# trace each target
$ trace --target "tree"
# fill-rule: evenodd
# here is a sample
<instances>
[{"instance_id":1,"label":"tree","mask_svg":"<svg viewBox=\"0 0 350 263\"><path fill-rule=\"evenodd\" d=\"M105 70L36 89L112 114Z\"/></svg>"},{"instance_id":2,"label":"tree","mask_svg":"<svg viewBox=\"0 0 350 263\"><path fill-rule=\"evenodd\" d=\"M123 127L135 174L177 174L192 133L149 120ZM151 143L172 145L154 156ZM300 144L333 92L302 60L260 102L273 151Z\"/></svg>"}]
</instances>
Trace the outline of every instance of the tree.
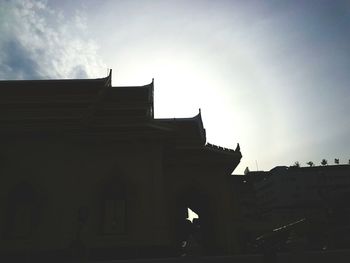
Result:
<instances>
[{"instance_id":1,"label":"tree","mask_svg":"<svg viewBox=\"0 0 350 263\"><path fill-rule=\"evenodd\" d=\"M293 167L295 167L299 168L300 166L300 164L297 160L293 165Z\"/></svg>"},{"instance_id":2,"label":"tree","mask_svg":"<svg viewBox=\"0 0 350 263\"><path fill-rule=\"evenodd\" d=\"M335 164L339 164L339 159L335 158L334 160Z\"/></svg>"},{"instance_id":3,"label":"tree","mask_svg":"<svg viewBox=\"0 0 350 263\"><path fill-rule=\"evenodd\" d=\"M314 164L312 161L308 161L310 162L305 163L311 167L315 165Z\"/></svg>"},{"instance_id":4,"label":"tree","mask_svg":"<svg viewBox=\"0 0 350 263\"><path fill-rule=\"evenodd\" d=\"M326 159L322 159L321 164L322 165L324 166L328 164L328 161Z\"/></svg>"}]
</instances>

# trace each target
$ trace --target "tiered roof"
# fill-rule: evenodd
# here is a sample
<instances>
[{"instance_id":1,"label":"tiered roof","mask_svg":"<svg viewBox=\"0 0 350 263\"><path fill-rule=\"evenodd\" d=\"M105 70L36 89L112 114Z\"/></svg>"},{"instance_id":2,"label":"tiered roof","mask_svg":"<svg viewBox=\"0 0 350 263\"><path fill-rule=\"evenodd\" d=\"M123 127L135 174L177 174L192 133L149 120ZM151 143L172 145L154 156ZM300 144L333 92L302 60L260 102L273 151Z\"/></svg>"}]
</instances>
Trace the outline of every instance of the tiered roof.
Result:
<instances>
[{"instance_id":1,"label":"tiered roof","mask_svg":"<svg viewBox=\"0 0 350 263\"><path fill-rule=\"evenodd\" d=\"M154 81L144 86L112 87L111 82L111 72L107 77L95 79L40 80L0 81L0 134L15 135L22 134L53 134L60 133L82 137L87 136L98 136L111 139L145 138L164 139L170 142L174 150L169 158L174 160L185 159L189 156L193 156L187 160L202 161L209 158L224 162L230 161L235 168L241 158L240 149L232 150L206 143L206 136L200 112L195 116L190 118L166 119L154 119L153 98Z\"/></svg>"},{"instance_id":2,"label":"tiered roof","mask_svg":"<svg viewBox=\"0 0 350 263\"><path fill-rule=\"evenodd\" d=\"M156 119L155 122L162 127L173 131L171 135L176 142L178 146L200 145L204 145L206 141L206 135L202 120L200 111L196 116L189 118L180 118Z\"/></svg>"},{"instance_id":3,"label":"tiered roof","mask_svg":"<svg viewBox=\"0 0 350 263\"><path fill-rule=\"evenodd\" d=\"M90 79L48 80L31 80L9 81L0 81L0 133L25 132L46 132L55 130L64 131L71 131L89 128L91 130L105 130L118 128L127 124L139 124L153 119L153 82L145 86L131 87L112 87L111 82L111 72L106 78Z\"/></svg>"}]
</instances>

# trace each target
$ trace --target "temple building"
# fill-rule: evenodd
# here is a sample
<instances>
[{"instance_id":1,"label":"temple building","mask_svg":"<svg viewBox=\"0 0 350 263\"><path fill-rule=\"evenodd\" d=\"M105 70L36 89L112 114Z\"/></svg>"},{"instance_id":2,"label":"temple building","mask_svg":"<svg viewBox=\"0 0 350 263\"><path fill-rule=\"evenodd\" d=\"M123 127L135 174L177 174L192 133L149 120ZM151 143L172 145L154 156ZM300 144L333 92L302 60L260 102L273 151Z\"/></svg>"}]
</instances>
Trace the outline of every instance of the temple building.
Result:
<instances>
[{"instance_id":1,"label":"temple building","mask_svg":"<svg viewBox=\"0 0 350 263\"><path fill-rule=\"evenodd\" d=\"M96 79L40 80L0 81L0 157L1 161L0 208L0 258L12 257L41 258L49 257L62 258L74 256L92 259L175 256L181 254L181 242L186 240L191 233L186 220L188 207L199 215L196 238L203 255L225 255L234 253L237 247L233 196L229 178L242 156L238 145L236 150L227 149L207 143L201 113L191 118L167 119L154 119L153 95L154 83L142 86L111 87L111 72L107 77Z\"/></svg>"}]
</instances>

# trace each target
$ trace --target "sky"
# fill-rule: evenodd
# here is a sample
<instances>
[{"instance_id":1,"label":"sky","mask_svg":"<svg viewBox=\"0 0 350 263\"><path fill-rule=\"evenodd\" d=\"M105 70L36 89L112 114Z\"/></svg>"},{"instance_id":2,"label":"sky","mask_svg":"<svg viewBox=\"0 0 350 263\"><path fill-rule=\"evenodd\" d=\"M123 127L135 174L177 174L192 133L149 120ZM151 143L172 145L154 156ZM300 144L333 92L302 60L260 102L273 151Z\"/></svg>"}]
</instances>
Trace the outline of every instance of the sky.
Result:
<instances>
[{"instance_id":1,"label":"sky","mask_svg":"<svg viewBox=\"0 0 350 263\"><path fill-rule=\"evenodd\" d=\"M269 170L278 165L292 165L298 160L303 167L310 160L318 166L324 157L331 165L337 157L341 163L348 163L350 158L350 86L350 1L314 0L219 1L113 0L87 0L81 1L55 0L0 0L0 79L105 78L108 69L113 69L112 85L146 85L154 78L155 88L155 118L193 117L201 111L208 142L232 149L239 143L243 157L234 174L242 174L246 166L251 170Z\"/></svg>"}]
</instances>

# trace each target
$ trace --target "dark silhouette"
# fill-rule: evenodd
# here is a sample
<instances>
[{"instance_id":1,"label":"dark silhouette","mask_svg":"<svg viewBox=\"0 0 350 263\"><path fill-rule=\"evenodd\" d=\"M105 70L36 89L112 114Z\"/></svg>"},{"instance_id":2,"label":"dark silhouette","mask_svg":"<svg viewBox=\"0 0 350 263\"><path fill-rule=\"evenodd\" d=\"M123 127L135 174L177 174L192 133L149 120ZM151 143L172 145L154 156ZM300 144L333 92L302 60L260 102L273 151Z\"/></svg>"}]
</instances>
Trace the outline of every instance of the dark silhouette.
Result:
<instances>
[{"instance_id":1,"label":"dark silhouette","mask_svg":"<svg viewBox=\"0 0 350 263\"><path fill-rule=\"evenodd\" d=\"M41 261L91 260L179 256L184 252L180 242L186 241L185 253L192 256L227 255L239 252L236 243L232 192L228 183L231 174L241 160L240 146L233 150L207 143L205 131L200 113L193 117L176 119L154 119L153 96L154 83L142 86L112 87L110 74L106 78L94 79L0 81L0 102L1 166L2 182L0 186L1 197L0 220L1 237L0 242L0 261L12 260ZM189 207L201 217L192 223L185 221Z\"/></svg>"},{"instance_id":2,"label":"dark silhouette","mask_svg":"<svg viewBox=\"0 0 350 263\"><path fill-rule=\"evenodd\" d=\"M276 167L268 172L250 172L243 176L235 176L235 185L234 189L237 193L237 203L242 216L241 223L241 232L250 230L249 239L240 238L241 246L247 254L256 252L264 254L264 258L271 261L272 253L286 252L290 253L291 258L300 259L305 256L306 251L313 250L325 251L336 249L350 249L350 210L346 201L350 198L350 165L325 165L323 166L297 167ZM259 225L264 222L263 226Z\"/></svg>"},{"instance_id":3,"label":"dark silhouette","mask_svg":"<svg viewBox=\"0 0 350 263\"><path fill-rule=\"evenodd\" d=\"M305 163L311 167L315 165L314 164L312 161L308 161L310 162Z\"/></svg>"},{"instance_id":4,"label":"dark silhouette","mask_svg":"<svg viewBox=\"0 0 350 263\"><path fill-rule=\"evenodd\" d=\"M296 161L293 166L296 167L300 167L300 163L297 161Z\"/></svg>"},{"instance_id":5,"label":"dark silhouette","mask_svg":"<svg viewBox=\"0 0 350 263\"><path fill-rule=\"evenodd\" d=\"M199 256L203 254L202 248L202 244L201 231L199 220L198 218L194 218L192 222L188 220L186 220L186 234L184 235L184 239L182 243L182 256L191 257L195 256Z\"/></svg>"},{"instance_id":6,"label":"dark silhouette","mask_svg":"<svg viewBox=\"0 0 350 263\"><path fill-rule=\"evenodd\" d=\"M154 83L142 86L112 87L110 74L107 78L95 79L11 81L0 81L1 182L0 187L0 261L5 262L15 261L34 262L60 262L123 259L180 257L176 260L200 261L204 257L258 253L264 262L275 262L285 254L297 261L309 251L318 251L318 255L328 250L350 248L350 210L347 202L350 198L350 165L339 165L339 159L335 159L335 165L328 165L326 158L321 161L321 166L315 166L311 160L306 164L310 167L300 167L299 161L290 167L278 166L268 171L249 171L248 166L243 175L231 175L242 157L239 143L235 150L225 148L208 143L200 111L195 117L174 119L154 119L153 96ZM200 216L192 222L188 220L188 208Z\"/></svg>"}]
</instances>

